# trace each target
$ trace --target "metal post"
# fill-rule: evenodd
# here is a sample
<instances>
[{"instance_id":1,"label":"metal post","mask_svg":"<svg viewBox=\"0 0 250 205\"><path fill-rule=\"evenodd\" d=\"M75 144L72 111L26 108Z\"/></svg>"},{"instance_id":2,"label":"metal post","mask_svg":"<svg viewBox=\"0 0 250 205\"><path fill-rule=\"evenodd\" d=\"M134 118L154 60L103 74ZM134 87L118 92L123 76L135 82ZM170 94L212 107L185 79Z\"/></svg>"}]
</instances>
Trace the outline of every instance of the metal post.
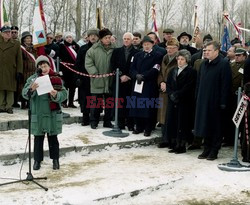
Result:
<instances>
[{"instance_id":1,"label":"metal post","mask_svg":"<svg viewBox=\"0 0 250 205\"><path fill-rule=\"evenodd\" d=\"M235 130L235 134L234 151L232 160L228 163L220 164L219 163L218 168L224 171L250 171L250 167L248 166L242 165L238 160L237 154L238 150L238 144L239 128L236 127ZM237 104L238 104L241 98L241 87L238 88Z\"/></svg>"},{"instance_id":2,"label":"metal post","mask_svg":"<svg viewBox=\"0 0 250 205\"><path fill-rule=\"evenodd\" d=\"M128 133L122 133L122 132L119 127L118 124L118 106L119 90L119 77L120 73L119 72L119 68L117 68L116 71L116 84L115 101L115 124L113 129L109 131L105 131L104 130L103 135L113 137L126 137L130 134Z\"/></svg>"}]
</instances>

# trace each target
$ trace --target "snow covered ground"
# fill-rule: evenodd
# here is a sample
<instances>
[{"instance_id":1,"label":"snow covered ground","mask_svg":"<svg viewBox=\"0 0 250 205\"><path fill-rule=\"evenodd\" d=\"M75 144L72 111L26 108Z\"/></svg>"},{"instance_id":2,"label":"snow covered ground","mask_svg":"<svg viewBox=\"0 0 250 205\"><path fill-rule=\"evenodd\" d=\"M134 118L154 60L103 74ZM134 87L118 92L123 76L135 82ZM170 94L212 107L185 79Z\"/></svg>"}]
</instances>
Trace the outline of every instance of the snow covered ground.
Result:
<instances>
[{"instance_id":1,"label":"snow covered ground","mask_svg":"<svg viewBox=\"0 0 250 205\"><path fill-rule=\"evenodd\" d=\"M223 148L219 154L218 160L212 161L196 159L200 151L189 151L185 154L179 155L168 153L168 149L159 149L154 145L143 147L133 144L122 149L118 145L108 146L100 151L90 152L86 149L79 152L68 152L60 158L61 169L56 171L52 170L52 161L46 156L40 171L32 171L34 177L48 176L48 180L36 181L49 188L47 192L33 183L26 184L17 183L0 187L0 205L8 205L38 205L42 204L87 205L111 205L115 204L124 205L155 205L188 204L192 205L205 204L250 204L250 172L227 172L217 169L217 164L229 162L233 152L232 148ZM87 147L95 145L127 143L159 137L159 129L149 138L142 135L134 135L130 132L129 138L114 138L105 136L101 133L110 129L102 128L101 122L97 130L93 130L88 127L83 127L79 124L63 125L63 133L59 136L60 148L77 147ZM0 132L0 140L1 144L0 155L13 155L24 152L27 139L27 129L19 129ZM19 178L19 173L24 180L28 169L28 160L24 161L23 168L20 158L0 162L0 183L12 181L4 178ZM6 120L16 120L25 119L27 112L17 109L14 115L1 114L0 122ZM80 116L79 109L65 109L73 116ZM44 150L48 149L46 141Z\"/></svg>"},{"instance_id":2,"label":"snow covered ground","mask_svg":"<svg viewBox=\"0 0 250 205\"><path fill-rule=\"evenodd\" d=\"M186 204L250 204L250 172L226 172L222 171L217 168L218 163L228 162L231 158L232 153L232 149L228 148L223 148L220 154L220 158L214 161L200 160L196 158L200 151L194 151L179 155L167 153L167 149L159 149L155 146L139 147L127 149L121 149L114 146L106 150L90 153L84 152L72 152L61 158L61 168L57 171L52 171L52 164L50 159L46 157L39 171L33 171L34 177L47 176L49 180L42 180L38 182L50 189L46 192L33 183L27 185L20 183L0 187L0 204L72 204L76 205L103 204L145 205ZM12 165L7 165L2 162L0 166L1 174L0 184L11 180L1 178L19 176L20 163L13 162ZM25 174L28 169L28 164L25 160L22 172L22 178L26 178Z\"/></svg>"}]
</instances>

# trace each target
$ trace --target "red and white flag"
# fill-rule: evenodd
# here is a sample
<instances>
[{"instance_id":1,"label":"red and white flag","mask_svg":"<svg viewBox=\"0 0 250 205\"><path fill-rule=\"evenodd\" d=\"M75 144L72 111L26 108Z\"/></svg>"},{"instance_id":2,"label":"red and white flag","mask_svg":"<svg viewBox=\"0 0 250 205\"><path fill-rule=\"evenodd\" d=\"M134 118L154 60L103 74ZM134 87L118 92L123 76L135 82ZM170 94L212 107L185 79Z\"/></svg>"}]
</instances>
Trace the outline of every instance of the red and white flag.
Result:
<instances>
[{"instance_id":1,"label":"red and white flag","mask_svg":"<svg viewBox=\"0 0 250 205\"><path fill-rule=\"evenodd\" d=\"M152 21L153 19L152 27L152 31L156 33L158 40L157 44L158 43L160 43L160 39L158 31L158 28L156 22L156 12L155 5L157 4L153 3L152 4Z\"/></svg>"}]
</instances>

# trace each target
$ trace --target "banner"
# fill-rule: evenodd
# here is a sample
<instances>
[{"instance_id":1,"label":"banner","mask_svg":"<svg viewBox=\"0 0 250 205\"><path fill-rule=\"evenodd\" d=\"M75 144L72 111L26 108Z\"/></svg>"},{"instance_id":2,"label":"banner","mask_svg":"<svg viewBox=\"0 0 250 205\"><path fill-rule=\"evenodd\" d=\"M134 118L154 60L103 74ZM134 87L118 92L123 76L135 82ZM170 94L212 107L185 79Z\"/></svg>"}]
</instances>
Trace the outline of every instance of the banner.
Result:
<instances>
[{"instance_id":1,"label":"banner","mask_svg":"<svg viewBox=\"0 0 250 205\"><path fill-rule=\"evenodd\" d=\"M229 35L229 33L228 29L226 25L224 25L224 31L222 41L222 47L221 49L226 52L228 51L228 50L231 46Z\"/></svg>"},{"instance_id":2,"label":"banner","mask_svg":"<svg viewBox=\"0 0 250 205\"><path fill-rule=\"evenodd\" d=\"M155 32L157 36L158 42L156 43L160 43L160 39L157 26L156 21L156 14L155 5L157 4L153 3L152 4L152 21L153 19L152 28L152 32Z\"/></svg>"},{"instance_id":3,"label":"banner","mask_svg":"<svg viewBox=\"0 0 250 205\"><path fill-rule=\"evenodd\" d=\"M4 4L4 0L0 0L0 28L3 26L7 23L8 23L8 19L6 11Z\"/></svg>"},{"instance_id":4,"label":"banner","mask_svg":"<svg viewBox=\"0 0 250 205\"><path fill-rule=\"evenodd\" d=\"M47 44L46 35L46 26L45 19L44 15L43 8L42 0L36 0L35 8L34 12L33 23L33 44L35 48L43 46Z\"/></svg>"},{"instance_id":5,"label":"banner","mask_svg":"<svg viewBox=\"0 0 250 205\"><path fill-rule=\"evenodd\" d=\"M192 43L192 47L195 47L196 49L196 44L198 39L200 39L200 30L198 24L197 10L197 6L195 6L194 13L195 11L194 20L194 29Z\"/></svg>"}]
</instances>

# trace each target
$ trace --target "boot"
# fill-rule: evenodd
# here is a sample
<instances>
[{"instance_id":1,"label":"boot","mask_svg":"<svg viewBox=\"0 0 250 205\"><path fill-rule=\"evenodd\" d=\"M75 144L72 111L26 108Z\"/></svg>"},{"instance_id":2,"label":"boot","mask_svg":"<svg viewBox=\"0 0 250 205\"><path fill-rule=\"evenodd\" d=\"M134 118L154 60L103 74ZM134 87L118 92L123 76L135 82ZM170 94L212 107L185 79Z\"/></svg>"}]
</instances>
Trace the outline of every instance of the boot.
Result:
<instances>
[{"instance_id":1,"label":"boot","mask_svg":"<svg viewBox=\"0 0 250 205\"><path fill-rule=\"evenodd\" d=\"M113 124L109 121L103 123L103 127L109 128L113 128Z\"/></svg>"},{"instance_id":2,"label":"boot","mask_svg":"<svg viewBox=\"0 0 250 205\"><path fill-rule=\"evenodd\" d=\"M53 159L53 169L56 170L60 168L59 161L58 159Z\"/></svg>"},{"instance_id":3,"label":"boot","mask_svg":"<svg viewBox=\"0 0 250 205\"><path fill-rule=\"evenodd\" d=\"M210 149L205 148L203 152L201 152L203 153L199 155L198 158L199 159L205 159L209 156L210 152Z\"/></svg>"},{"instance_id":4,"label":"boot","mask_svg":"<svg viewBox=\"0 0 250 205\"><path fill-rule=\"evenodd\" d=\"M41 166L40 167L40 162L36 161L35 161L33 166L33 170L39 170Z\"/></svg>"},{"instance_id":5,"label":"boot","mask_svg":"<svg viewBox=\"0 0 250 205\"><path fill-rule=\"evenodd\" d=\"M176 149L175 154L179 154L186 153L186 147L184 146L180 146Z\"/></svg>"},{"instance_id":6,"label":"boot","mask_svg":"<svg viewBox=\"0 0 250 205\"><path fill-rule=\"evenodd\" d=\"M207 158L207 160L211 160L210 161L217 159L218 151L216 150L212 150L209 154Z\"/></svg>"}]
</instances>

